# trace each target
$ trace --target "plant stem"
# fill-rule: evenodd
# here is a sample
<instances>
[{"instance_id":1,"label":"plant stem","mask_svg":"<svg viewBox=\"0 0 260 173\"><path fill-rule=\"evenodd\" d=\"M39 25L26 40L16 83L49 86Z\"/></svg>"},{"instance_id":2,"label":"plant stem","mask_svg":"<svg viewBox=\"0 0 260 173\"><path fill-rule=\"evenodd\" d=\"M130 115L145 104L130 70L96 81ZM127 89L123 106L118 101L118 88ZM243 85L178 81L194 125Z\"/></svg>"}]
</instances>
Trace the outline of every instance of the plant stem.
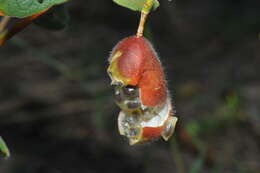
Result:
<instances>
[{"instance_id":1,"label":"plant stem","mask_svg":"<svg viewBox=\"0 0 260 173\"><path fill-rule=\"evenodd\" d=\"M22 19L18 21L12 26L7 30L7 29L5 30L1 30L3 31L4 31L1 35L1 31L0 29L0 46L1 46L8 40L16 34L23 30L24 29L30 24L32 23L32 21L44 13L41 13L43 12L36 14Z\"/></svg>"},{"instance_id":2,"label":"plant stem","mask_svg":"<svg viewBox=\"0 0 260 173\"><path fill-rule=\"evenodd\" d=\"M136 36L137 34L137 37L142 37L143 35L144 27L147 16L148 15L142 12L141 15L139 24L137 32Z\"/></svg>"},{"instance_id":3,"label":"plant stem","mask_svg":"<svg viewBox=\"0 0 260 173\"><path fill-rule=\"evenodd\" d=\"M146 20L151 8L152 8L154 1L155 0L146 0L146 2L145 2L141 12L141 15L139 24L137 32L137 37L142 37L143 35L144 27Z\"/></svg>"},{"instance_id":4,"label":"plant stem","mask_svg":"<svg viewBox=\"0 0 260 173\"><path fill-rule=\"evenodd\" d=\"M170 144L170 148L172 153L173 159L175 163L176 167L178 173L185 173L185 167L184 162L181 151L180 150L178 142L176 140L175 138L175 140L171 140Z\"/></svg>"},{"instance_id":5,"label":"plant stem","mask_svg":"<svg viewBox=\"0 0 260 173\"><path fill-rule=\"evenodd\" d=\"M5 16L0 22L0 47L8 40L13 37L13 36L21 31L27 27L27 26L31 24L33 20L34 20L38 17L45 13L49 8L46 9L38 13L31 16L30 16L23 18L15 23L8 29L4 29L7 23L10 18ZM1 25L3 28L3 30L1 30Z\"/></svg>"},{"instance_id":6,"label":"plant stem","mask_svg":"<svg viewBox=\"0 0 260 173\"><path fill-rule=\"evenodd\" d=\"M11 17L7 16L5 16L1 19L0 24L0 33L3 31Z\"/></svg>"}]
</instances>

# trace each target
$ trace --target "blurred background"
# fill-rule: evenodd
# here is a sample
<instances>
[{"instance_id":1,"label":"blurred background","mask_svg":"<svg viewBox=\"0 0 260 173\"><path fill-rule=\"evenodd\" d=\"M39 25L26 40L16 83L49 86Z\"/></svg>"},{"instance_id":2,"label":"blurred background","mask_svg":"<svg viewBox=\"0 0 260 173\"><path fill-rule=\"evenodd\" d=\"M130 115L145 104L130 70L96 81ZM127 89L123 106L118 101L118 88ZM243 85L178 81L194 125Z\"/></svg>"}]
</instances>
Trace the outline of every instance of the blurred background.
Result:
<instances>
[{"instance_id":1,"label":"blurred background","mask_svg":"<svg viewBox=\"0 0 260 173\"><path fill-rule=\"evenodd\" d=\"M135 34L140 14L116 5L110 0L79 0L66 3L70 16L69 26L60 31L50 31L33 24L17 35L0 49L0 134L8 145L12 155L8 160L0 158L0 173L96 173L100 172L113 173L171 173L260 173L260 52L260 7L257 0L175 0L171 2L161 0L161 7L149 16L145 34L153 44L161 58L167 77L170 90L179 120L175 134L168 143L160 140L145 145L129 146L126 139L118 134L117 119L119 108L114 104L113 91L106 71L108 54L117 42L127 36Z\"/></svg>"}]
</instances>

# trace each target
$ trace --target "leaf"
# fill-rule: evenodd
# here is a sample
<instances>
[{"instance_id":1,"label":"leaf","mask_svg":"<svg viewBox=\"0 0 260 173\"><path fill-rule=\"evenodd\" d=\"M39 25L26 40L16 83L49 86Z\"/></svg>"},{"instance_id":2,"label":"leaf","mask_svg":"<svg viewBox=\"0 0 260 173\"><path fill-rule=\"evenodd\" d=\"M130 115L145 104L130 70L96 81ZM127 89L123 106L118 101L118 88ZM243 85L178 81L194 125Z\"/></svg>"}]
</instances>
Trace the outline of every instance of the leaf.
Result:
<instances>
[{"instance_id":1,"label":"leaf","mask_svg":"<svg viewBox=\"0 0 260 173\"><path fill-rule=\"evenodd\" d=\"M46 29L53 30L55 30L54 31L63 29L68 25L70 18L67 9L64 5L57 5L49 10L44 14L39 17L33 21L35 24Z\"/></svg>"},{"instance_id":2,"label":"leaf","mask_svg":"<svg viewBox=\"0 0 260 173\"><path fill-rule=\"evenodd\" d=\"M2 31L0 31L0 46L1 46L8 40L28 26L28 25L32 23L31 22L41 15L45 13L45 11L41 11L41 12L28 17L26 17L13 24L14 25L9 28Z\"/></svg>"},{"instance_id":3,"label":"leaf","mask_svg":"<svg viewBox=\"0 0 260 173\"><path fill-rule=\"evenodd\" d=\"M117 4L130 9L134 11L142 11L142 9L146 0L113 0L116 4L117 2ZM158 0L154 0L153 8L154 10L159 7L160 3L159 4Z\"/></svg>"},{"instance_id":4,"label":"leaf","mask_svg":"<svg viewBox=\"0 0 260 173\"><path fill-rule=\"evenodd\" d=\"M1 136L0 137L0 152L1 152L7 157L11 156L10 155L10 154L9 150Z\"/></svg>"},{"instance_id":5,"label":"leaf","mask_svg":"<svg viewBox=\"0 0 260 173\"><path fill-rule=\"evenodd\" d=\"M63 3L67 1L68 0L0 0L0 15L1 13L4 14L6 16L17 17L22 18L27 17L45 10L55 5Z\"/></svg>"}]
</instances>

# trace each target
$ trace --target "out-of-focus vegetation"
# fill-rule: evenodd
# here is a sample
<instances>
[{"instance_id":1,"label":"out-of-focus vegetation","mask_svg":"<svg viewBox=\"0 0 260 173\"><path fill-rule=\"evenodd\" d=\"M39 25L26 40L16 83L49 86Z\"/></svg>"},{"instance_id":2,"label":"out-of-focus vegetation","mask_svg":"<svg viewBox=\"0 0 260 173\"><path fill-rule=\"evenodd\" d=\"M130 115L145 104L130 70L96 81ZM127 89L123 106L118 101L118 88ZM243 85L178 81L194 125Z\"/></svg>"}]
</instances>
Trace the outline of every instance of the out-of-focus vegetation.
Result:
<instances>
[{"instance_id":1,"label":"out-of-focus vegetation","mask_svg":"<svg viewBox=\"0 0 260 173\"><path fill-rule=\"evenodd\" d=\"M9 157L10 155L10 153L8 147L7 147L5 142L0 135L0 150L4 155L5 157Z\"/></svg>"},{"instance_id":2,"label":"out-of-focus vegetation","mask_svg":"<svg viewBox=\"0 0 260 173\"><path fill-rule=\"evenodd\" d=\"M42 12L40 11L44 11L49 8L55 5L57 5L65 2L68 0L25 0L21 1L15 0L3 0L1 1L0 2L0 16L8 16L22 18L30 16Z\"/></svg>"},{"instance_id":3,"label":"out-of-focus vegetation","mask_svg":"<svg viewBox=\"0 0 260 173\"><path fill-rule=\"evenodd\" d=\"M138 23L139 14L120 7L108 0L90 1L69 1L68 6L71 20L66 29L56 32L42 29L33 24L17 35L4 46L0 48L0 135L4 138L12 152L12 158L0 160L0 172L9 173L23 172L28 173L44 173L105 172L157 172L200 173L204 172L221 173L258 173L260 169L260 80L259 76L260 52L260 15L258 0L246 1L221 0L209 1L204 0L194 1L189 0L172 2L162 1L159 9L151 14L145 32L159 53L166 72L172 98L180 121L174 137L167 143L160 140L150 144L133 147L128 146L127 141L117 133L117 115L119 110L114 103L109 78L106 73L107 58L111 49L117 41L129 35L135 34Z\"/></svg>"}]
</instances>

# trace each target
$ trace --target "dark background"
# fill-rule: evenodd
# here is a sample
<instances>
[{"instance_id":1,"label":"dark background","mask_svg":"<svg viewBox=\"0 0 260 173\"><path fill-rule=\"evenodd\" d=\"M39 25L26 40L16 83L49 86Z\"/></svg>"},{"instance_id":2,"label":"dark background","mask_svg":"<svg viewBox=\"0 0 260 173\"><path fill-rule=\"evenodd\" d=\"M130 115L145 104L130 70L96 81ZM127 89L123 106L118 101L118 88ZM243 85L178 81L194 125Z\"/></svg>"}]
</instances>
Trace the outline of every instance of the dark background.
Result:
<instances>
[{"instance_id":1,"label":"dark background","mask_svg":"<svg viewBox=\"0 0 260 173\"><path fill-rule=\"evenodd\" d=\"M54 32L32 25L16 36L0 49L0 134L8 144L12 155L8 160L0 159L0 173L93 173L97 172L116 173L156 173L160 172L193 173L199 172L222 173L256 173L260 172L260 49L260 6L258 0L176 0L172 2L162 0L160 8L151 14L146 29L146 36L150 39L161 58L166 74L179 121L175 136L167 143L161 140L143 145L129 146L126 139L118 134L116 121L119 109L114 102L109 78L106 73L107 59L112 48L120 39L135 34L140 14L116 5L109 0L78 0L67 3L71 19L69 25L65 30Z\"/></svg>"}]
</instances>

